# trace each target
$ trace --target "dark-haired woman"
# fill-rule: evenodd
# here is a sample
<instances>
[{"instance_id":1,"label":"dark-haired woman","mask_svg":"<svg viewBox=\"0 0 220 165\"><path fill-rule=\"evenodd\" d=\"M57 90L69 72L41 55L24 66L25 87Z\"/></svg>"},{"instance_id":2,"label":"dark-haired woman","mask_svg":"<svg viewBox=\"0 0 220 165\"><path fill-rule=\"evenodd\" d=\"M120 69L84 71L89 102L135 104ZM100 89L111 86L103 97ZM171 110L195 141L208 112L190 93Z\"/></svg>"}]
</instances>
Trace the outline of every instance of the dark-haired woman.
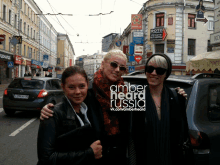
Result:
<instances>
[{"instance_id":1,"label":"dark-haired woman","mask_svg":"<svg viewBox=\"0 0 220 165\"><path fill-rule=\"evenodd\" d=\"M95 164L95 160L102 158L102 147L100 141L96 139L96 137L92 125L91 121L89 121L87 112L88 108L86 104L83 102L87 95L88 87L88 79L86 74L84 70L76 66L72 66L65 69L62 75L62 83L61 85L65 95L62 102L54 106L53 111L54 117L40 122L37 147L38 147L38 165L48 165L53 164L60 165L58 164L67 165L76 165Z\"/></svg>"},{"instance_id":2,"label":"dark-haired woman","mask_svg":"<svg viewBox=\"0 0 220 165\"><path fill-rule=\"evenodd\" d=\"M188 151L192 153L186 157L183 154L182 146L183 142L188 136L188 126L185 111L185 98L181 96L175 98L175 93L170 90L164 83L171 73L172 68L172 64L170 58L164 54L153 54L147 61L145 67L145 73L147 78L148 84L146 91L146 103L145 105L146 111L140 112L134 112L133 119L133 132L136 152L137 160L138 165L148 164L161 165L183 165L193 163L192 150ZM191 161L187 161L188 158ZM179 101L175 100L178 99Z\"/></svg>"}]
</instances>

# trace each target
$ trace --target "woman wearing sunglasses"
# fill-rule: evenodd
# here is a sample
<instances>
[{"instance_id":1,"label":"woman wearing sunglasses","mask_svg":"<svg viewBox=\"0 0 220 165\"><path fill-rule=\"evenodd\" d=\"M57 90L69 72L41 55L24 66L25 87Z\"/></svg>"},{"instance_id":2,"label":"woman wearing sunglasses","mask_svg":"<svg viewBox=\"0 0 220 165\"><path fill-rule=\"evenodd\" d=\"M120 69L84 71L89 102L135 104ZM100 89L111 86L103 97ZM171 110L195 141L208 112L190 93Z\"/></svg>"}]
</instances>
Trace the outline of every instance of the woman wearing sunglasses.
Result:
<instances>
[{"instance_id":1,"label":"woman wearing sunglasses","mask_svg":"<svg viewBox=\"0 0 220 165\"><path fill-rule=\"evenodd\" d=\"M185 101L184 97L178 97L179 101L174 98L175 96L171 90L164 83L171 73L172 68L172 64L170 58L163 54L153 54L147 61L145 67L145 72L147 79L148 83L148 87L146 89L146 104L145 102L146 112L135 112L133 116L133 123L134 139L136 148L137 156L137 164L149 164L162 165L178 165L186 163L186 159L184 157L182 147L181 145L182 137L188 136L188 125L184 117L186 117L185 112Z\"/></svg>"}]
</instances>

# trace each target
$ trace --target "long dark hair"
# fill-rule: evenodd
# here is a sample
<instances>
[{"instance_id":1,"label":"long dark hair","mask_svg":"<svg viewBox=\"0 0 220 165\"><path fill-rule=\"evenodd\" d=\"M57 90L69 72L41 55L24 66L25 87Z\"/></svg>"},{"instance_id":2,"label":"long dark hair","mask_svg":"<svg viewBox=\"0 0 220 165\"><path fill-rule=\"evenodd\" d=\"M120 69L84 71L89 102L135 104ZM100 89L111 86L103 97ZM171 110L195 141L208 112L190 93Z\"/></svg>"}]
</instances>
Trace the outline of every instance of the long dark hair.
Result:
<instances>
[{"instance_id":1,"label":"long dark hair","mask_svg":"<svg viewBox=\"0 0 220 165\"><path fill-rule=\"evenodd\" d=\"M61 80L63 84L64 85L65 85L66 79L71 76L77 74L79 74L83 76L86 80L88 83L88 78L86 73L84 69L83 69L78 66L69 66L71 67L67 67L62 74L62 76Z\"/></svg>"}]
</instances>

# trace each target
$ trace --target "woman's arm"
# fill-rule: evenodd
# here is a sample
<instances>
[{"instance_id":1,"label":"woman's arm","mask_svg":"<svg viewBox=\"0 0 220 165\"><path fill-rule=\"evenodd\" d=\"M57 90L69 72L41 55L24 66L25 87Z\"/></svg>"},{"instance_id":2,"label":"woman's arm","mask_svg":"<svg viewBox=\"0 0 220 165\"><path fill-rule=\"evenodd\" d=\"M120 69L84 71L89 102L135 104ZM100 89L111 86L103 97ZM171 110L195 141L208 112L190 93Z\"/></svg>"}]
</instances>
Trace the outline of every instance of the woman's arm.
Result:
<instances>
[{"instance_id":1,"label":"woman's arm","mask_svg":"<svg viewBox=\"0 0 220 165\"><path fill-rule=\"evenodd\" d=\"M93 149L89 146L88 149L75 152L74 151L66 152L57 152L55 148L56 139L57 135L58 122L57 115L58 114L54 113L54 117L51 117L47 120L40 121L39 132L38 130L37 149L39 162L38 163L39 165L62 164L68 165L69 164L88 164L95 160Z\"/></svg>"}]
</instances>

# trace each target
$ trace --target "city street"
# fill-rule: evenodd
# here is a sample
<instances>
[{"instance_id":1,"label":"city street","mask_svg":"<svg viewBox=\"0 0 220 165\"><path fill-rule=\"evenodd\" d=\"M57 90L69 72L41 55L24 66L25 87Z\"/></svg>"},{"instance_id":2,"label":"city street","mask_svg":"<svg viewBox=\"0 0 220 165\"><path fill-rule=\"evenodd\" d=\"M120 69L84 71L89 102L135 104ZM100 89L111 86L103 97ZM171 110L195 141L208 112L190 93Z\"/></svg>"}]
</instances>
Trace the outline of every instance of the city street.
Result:
<instances>
[{"instance_id":1,"label":"city street","mask_svg":"<svg viewBox=\"0 0 220 165\"><path fill-rule=\"evenodd\" d=\"M39 123L39 113L27 112L16 112L14 116L12 117L7 116L3 111L2 98L4 90L1 89L2 85L0 85L0 149L1 147L0 156L0 164L3 165L33 165L31 164L36 165L37 161L37 138Z\"/></svg>"}]
</instances>

